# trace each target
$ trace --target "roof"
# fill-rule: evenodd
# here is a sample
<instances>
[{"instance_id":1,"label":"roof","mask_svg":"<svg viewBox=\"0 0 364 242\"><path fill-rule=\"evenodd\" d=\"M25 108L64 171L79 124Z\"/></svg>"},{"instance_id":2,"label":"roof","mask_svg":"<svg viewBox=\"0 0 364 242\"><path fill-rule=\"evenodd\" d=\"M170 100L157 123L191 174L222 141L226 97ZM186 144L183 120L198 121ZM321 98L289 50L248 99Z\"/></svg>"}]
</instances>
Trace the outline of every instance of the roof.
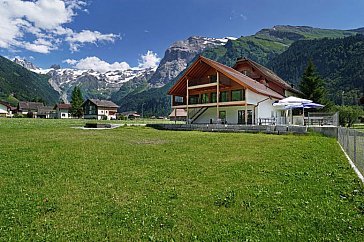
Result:
<instances>
[{"instance_id":1,"label":"roof","mask_svg":"<svg viewBox=\"0 0 364 242\"><path fill-rule=\"evenodd\" d=\"M88 100L96 105L96 106L101 107L120 108L119 107L119 106L113 102L108 100L91 99L88 99ZM87 100L86 101L87 103Z\"/></svg>"},{"instance_id":2,"label":"roof","mask_svg":"<svg viewBox=\"0 0 364 242\"><path fill-rule=\"evenodd\" d=\"M137 116L135 117L141 116L135 111L127 111L119 113L124 116Z\"/></svg>"},{"instance_id":3,"label":"roof","mask_svg":"<svg viewBox=\"0 0 364 242\"><path fill-rule=\"evenodd\" d=\"M37 113L38 115L50 113L55 111L54 110L53 106L45 106L43 107L39 107L37 111Z\"/></svg>"},{"instance_id":4,"label":"roof","mask_svg":"<svg viewBox=\"0 0 364 242\"><path fill-rule=\"evenodd\" d=\"M183 80L187 78L188 75L199 62L203 62L220 72L229 78L235 81L246 88L263 95L280 99L284 98L282 95L274 91L263 84L260 83L247 76L232 68L212 60L205 57L200 56L188 69L184 74L177 82L169 91L168 94L171 95L173 91Z\"/></svg>"},{"instance_id":5,"label":"roof","mask_svg":"<svg viewBox=\"0 0 364 242\"><path fill-rule=\"evenodd\" d=\"M61 104L56 104L55 108L62 109L71 109L72 105L71 104L59 103Z\"/></svg>"},{"instance_id":6,"label":"roof","mask_svg":"<svg viewBox=\"0 0 364 242\"><path fill-rule=\"evenodd\" d=\"M169 116L170 117L187 117L187 113L186 110L182 109L173 109L173 110Z\"/></svg>"},{"instance_id":7,"label":"roof","mask_svg":"<svg viewBox=\"0 0 364 242\"><path fill-rule=\"evenodd\" d=\"M257 69L262 72L262 74L272 81L290 90L295 92L299 93L301 92L294 88L289 84L281 78L274 72L266 67L252 60L245 57L238 59L236 63L233 68L236 68L238 64L243 62L247 62L256 69Z\"/></svg>"},{"instance_id":8,"label":"roof","mask_svg":"<svg viewBox=\"0 0 364 242\"><path fill-rule=\"evenodd\" d=\"M34 102L20 101L18 104L19 110L36 110L40 107L42 107L45 105L42 103L38 102Z\"/></svg>"},{"instance_id":9,"label":"roof","mask_svg":"<svg viewBox=\"0 0 364 242\"><path fill-rule=\"evenodd\" d=\"M9 109L10 109L14 108L8 103L3 101L0 101L0 105L1 104L5 106Z\"/></svg>"}]
</instances>

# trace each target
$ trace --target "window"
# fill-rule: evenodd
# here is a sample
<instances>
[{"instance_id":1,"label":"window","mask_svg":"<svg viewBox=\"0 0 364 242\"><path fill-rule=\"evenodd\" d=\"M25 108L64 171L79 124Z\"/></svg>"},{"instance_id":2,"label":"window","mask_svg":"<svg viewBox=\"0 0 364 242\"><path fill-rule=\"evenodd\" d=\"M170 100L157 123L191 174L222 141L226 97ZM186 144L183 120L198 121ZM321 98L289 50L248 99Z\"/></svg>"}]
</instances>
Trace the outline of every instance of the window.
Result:
<instances>
[{"instance_id":1,"label":"window","mask_svg":"<svg viewBox=\"0 0 364 242\"><path fill-rule=\"evenodd\" d=\"M199 100L199 96L197 95L192 95L194 96L190 96L189 99L189 104L198 104Z\"/></svg>"},{"instance_id":2,"label":"window","mask_svg":"<svg viewBox=\"0 0 364 242\"><path fill-rule=\"evenodd\" d=\"M223 102L228 102L229 101L228 98L228 93L226 90L225 92L221 92L220 95L220 100L218 101Z\"/></svg>"},{"instance_id":3,"label":"window","mask_svg":"<svg viewBox=\"0 0 364 242\"><path fill-rule=\"evenodd\" d=\"M241 101L245 100L245 94L244 90L234 90L232 91L231 92L231 101Z\"/></svg>"},{"instance_id":4,"label":"window","mask_svg":"<svg viewBox=\"0 0 364 242\"><path fill-rule=\"evenodd\" d=\"M212 75L208 78L210 78L210 83L216 83L217 81L217 75Z\"/></svg>"},{"instance_id":5,"label":"window","mask_svg":"<svg viewBox=\"0 0 364 242\"><path fill-rule=\"evenodd\" d=\"M211 103L216 103L217 101L217 93L211 93Z\"/></svg>"},{"instance_id":6,"label":"window","mask_svg":"<svg viewBox=\"0 0 364 242\"><path fill-rule=\"evenodd\" d=\"M205 93L201 95L201 102L204 103L209 103L209 94L207 93Z\"/></svg>"},{"instance_id":7,"label":"window","mask_svg":"<svg viewBox=\"0 0 364 242\"><path fill-rule=\"evenodd\" d=\"M183 104L184 100L184 98L180 96L174 96L174 100L176 104Z\"/></svg>"}]
</instances>

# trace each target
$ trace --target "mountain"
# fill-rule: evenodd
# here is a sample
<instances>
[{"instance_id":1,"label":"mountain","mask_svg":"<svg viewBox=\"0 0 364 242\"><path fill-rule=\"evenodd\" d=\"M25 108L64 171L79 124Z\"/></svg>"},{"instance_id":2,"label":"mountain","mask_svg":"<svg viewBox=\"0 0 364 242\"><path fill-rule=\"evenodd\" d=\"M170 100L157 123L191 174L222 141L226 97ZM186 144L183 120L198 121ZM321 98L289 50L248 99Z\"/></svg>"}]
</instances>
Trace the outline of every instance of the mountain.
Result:
<instances>
[{"instance_id":1,"label":"mountain","mask_svg":"<svg viewBox=\"0 0 364 242\"><path fill-rule=\"evenodd\" d=\"M24 59L17 58L16 57L13 61L17 64L29 70L37 70L40 69L31 62Z\"/></svg>"},{"instance_id":2,"label":"mountain","mask_svg":"<svg viewBox=\"0 0 364 242\"><path fill-rule=\"evenodd\" d=\"M288 49L290 45L296 41L305 40L327 38L342 38L354 35L360 30L340 30L322 29L303 26L274 26L273 28L263 29L254 35L250 36L241 37L237 39L229 39L224 43L206 48L199 54L229 66L234 66L236 59L244 56L264 65ZM170 111L170 102L167 96L168 87L171 87L176 80L176 76L187 67L190 62L200 53L192 52L184 65L166 65L163 59L160 64L165 66L169 73L175 73L172 75L163 75L167 78L158 77L164 85L162 88L154 88L139 92L130 94L121 99L117 100L123 110L137 110L141 112L142 103L146 114L167 115ZM180 55L178 48L173 48L173 44L166 52L166 63L178 63L178 59L183 57L183 51ZM162 68L160 65L154 75L158 76L158 69ZM174 66L179 66L178 70L173 70ZM159 83L152 80L146 82L153 83ZM176 53L170 56L172 50Z\"/></svg>"},{"instance_id":3,"label":"mountain","mask_svg":"<svg viewBox=\"0 0 364 242\"><path fill-rule=\"evenodd\" d=\"M154 72L154 68L140 69L134 69L110 71L103 73L91 70L63 69L56 65L53 65L51 69L41 70L43 69L32 70L36 72L46 74L49 78L49 83L60 95L63 101L68 102L70 99L72 90L76 86L80 86L84 98L110 99L113 92L117 92L124 83L132 79L137 77L139 78Z\"/></svg>"},{"instance_id":4,"label":"mountain","mask_svg":"<svg viewBox=\"0 0 364 242\"><path fill-rule=\"evenodd\" d=\"M347 104L357 104L359 98L364 94L364 36L360 34L344 38L329 39L327 38L316 40L308 40L298 41L292 44L286 51L270 61L267 65L284 79L297 85L300 81L305 68L309 59L311 59L317 68L319 74L325 81L331 100L338 104L344 103Z\"/></svg>"},{"instance_id":5,"label":"mountain","mask_svg":"<svg viewBox=\"0 0 364 242\"><path fill-rule=\"evenodd\" d=\"M230 41L237 39L233 37L217 38L213 38L194 36L184 40L178 41L172 44L165 52L164 56L155 72L151 75L144 76L140 78L133 79L123 85L120 90L112 95L112 100L121 106L121 111L136 110L141 111L143 100L147 100L144 107L147 111L146 114L165 115L166 111L160 111L162 110L166 110L166 101L167 97L162 97L163 100L159 100L164 90L164 86L169 84L176 76L182 72L195 57L206 49L213 48L224 45Z\"/></svg>"},{"instance_id":6,"label":"mountain","mask_svg":"<svg viewBox=\"0 0 364 242\"><path fill-rule=\"evenodd\" d=\"M187 67L188 63L190 63L196 55L202 52L203 50L219 46L223 46L230 40L235 40L236 38L231 37L221 38L223 39L194 36L184 40L178 41L173 44L166 50L163 58L160 63L160 64L155 73L148 82L153 87L161 87L172 80L174 78L183 70Z\"/></svg>"},{"instance_id":7,"label":"mountain","mask_svg":"<svg viewBox=\"0 0 364 242\"><path fill-rule=\"evenodd\" d=\"M275 26L271 28L263 29L251 36L242 37L225 45L218 48L207 50L202 54L206 57L212 59L229 66L235 65L236 59L242 57L246 57L263 65L265 65L272 59L286 50L294 42L300 40L309 39L332 38L340 38L355 35L355 31L324 29L315 28L306 26L293 26L284 25L280 26Z\"/></svg>"},{"instance_id":8,"label":"mountain","mask_svg":"<svg viewBox=\"0 0 364 242\"><path fill-rule=\"evenodd\" d=\"M23 64L32 67L29 63L17 61L22 65L17 64L10 60L4 57L0 56L0 99L11 102L13 105L19 100L42 100L48 104L54 104L58 101L59 97L58 93L54 90L48 82L48 77L44 75L40 75L33 72L23 67Z\"/></svg>"}]
</instances>

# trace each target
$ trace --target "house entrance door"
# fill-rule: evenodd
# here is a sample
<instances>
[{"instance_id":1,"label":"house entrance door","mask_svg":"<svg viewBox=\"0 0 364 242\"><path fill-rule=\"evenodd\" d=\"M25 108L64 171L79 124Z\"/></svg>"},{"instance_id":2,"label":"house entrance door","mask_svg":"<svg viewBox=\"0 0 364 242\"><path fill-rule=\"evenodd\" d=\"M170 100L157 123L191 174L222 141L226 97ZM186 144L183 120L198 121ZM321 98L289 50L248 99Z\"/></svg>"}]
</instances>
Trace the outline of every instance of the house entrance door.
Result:
<instances>
[{"instance_id":1,"label":"house entrance door","mask_svg":"<svg viewBox=\"0 0 364 242\"><path fill-rule=\"evenodd\" d=\"M245 124L245 110L238 110L238 124ZM248 125L252 125L253 123L253 111L251 110L247 110L247 123Z\"/></svg>"}]
</instances>

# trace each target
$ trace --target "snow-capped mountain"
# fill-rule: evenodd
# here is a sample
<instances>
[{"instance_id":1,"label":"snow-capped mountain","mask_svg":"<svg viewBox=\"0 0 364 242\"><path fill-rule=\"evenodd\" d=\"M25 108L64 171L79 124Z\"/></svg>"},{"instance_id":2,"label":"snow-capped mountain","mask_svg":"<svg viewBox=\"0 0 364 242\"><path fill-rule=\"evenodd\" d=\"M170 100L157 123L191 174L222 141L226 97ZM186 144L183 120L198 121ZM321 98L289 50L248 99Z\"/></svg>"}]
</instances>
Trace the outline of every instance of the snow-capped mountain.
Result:
<instances>
[{"instance_id":1,"label":"snow-capped mountain","mask_svg":"<svg viewBox=\"0 0 364 242\"><path fill-rule=\"evenodd\" d=\"M39 68L37 67L31 62L24 59L16 58L14 58L13 61L14 62L22 66L27 69L32 70L38 70Z\"/></svg>"},{"instance_id":2,"label":"snow-capped mountain","mask_svg":"<svg viewBox=\"0 0 364 242\"><path fill-rule=\"evenodd\" d=\"M66 68L60 68L59 65L53 65L48 69L42 69L37 67L30 62L29 61L16 58L14 62L36 73L50 76L49 82L54 89L60 94L60 98L65 102L69 102L72 90L76 86L80 86L83 93L84 97L109 99L112 93L118 91L124 83L134 78L154 73L155 69L151 68L143 69L134 69L110 71L102 73L92 70L82 70Z\"/></svg>"},{"instance_id":3,"label":"snow-capped mountain","mask_svg":"<svg viewBox=\"0 0 364 242\"><path fill-rule=\"evenodd\" d=\"M178 41L171 45L166 51L164 57L161 61L157 69L153 68L143 69L134 69L110 71L102 73L92 70L83 70L66 68L62 68L58 65L53 65L48 69L42 69L37 67L29 61L17 58L12 61L30 70L39 74L44 74L50 77L49 82L52 87L60 94L60 98L65 102L69 102L72 90L76 86L80 86L85 98L93 98L110 99L114 92L115 96L119 100L129 93L139 89L143 90L155 87L161 87L175 78L180 72L184 70L194 57L206 49L224 45L230 40L237 39L232 37L220 38L211 38L194 36L184 40ZM128 85L122 91L120 88L128 81ZM118 97L119 89L124 96ZM139 87L143 84L143 88Z\"/></svg>"}]
</instances>

